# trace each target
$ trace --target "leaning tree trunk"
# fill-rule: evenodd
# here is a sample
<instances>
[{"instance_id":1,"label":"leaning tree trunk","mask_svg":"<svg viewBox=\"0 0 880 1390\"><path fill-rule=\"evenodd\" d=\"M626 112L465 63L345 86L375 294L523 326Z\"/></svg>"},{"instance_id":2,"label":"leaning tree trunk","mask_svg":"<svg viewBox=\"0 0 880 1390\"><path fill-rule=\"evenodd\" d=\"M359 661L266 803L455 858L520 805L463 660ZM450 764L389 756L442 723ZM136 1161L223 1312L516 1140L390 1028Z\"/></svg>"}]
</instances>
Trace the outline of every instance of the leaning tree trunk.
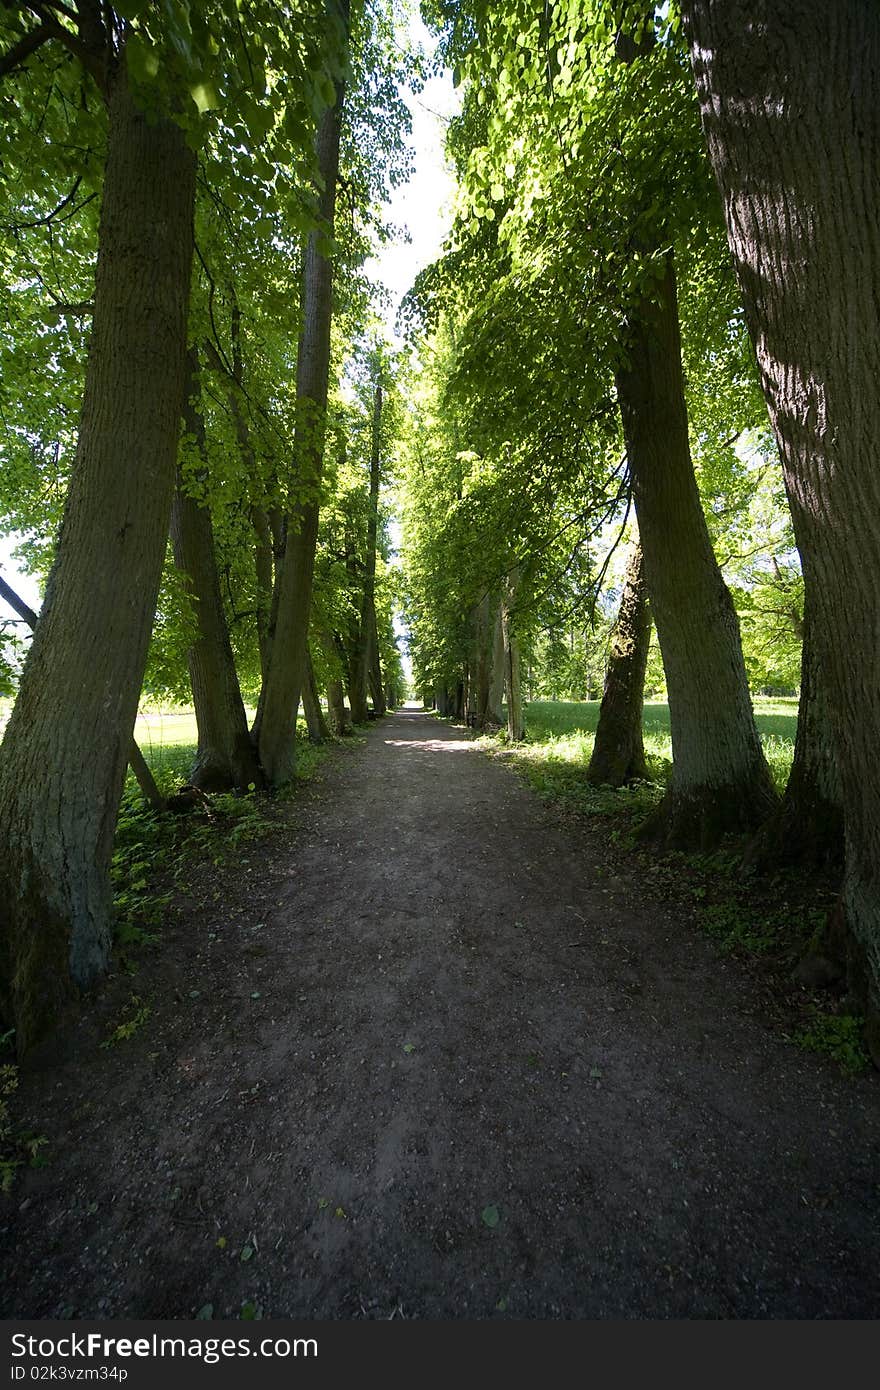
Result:
<instances>
[{"instance_id":1,"label":"leaning tree trunk","mask_svg":"<svg viewBox=\"0 0 880 1390\"><path fill-rule=\"evenodd\" d=\"M776 797L754 720L735 609L715 559L695 479L689 444L674 271L671 256L651 299L641 300L632 315L627 364L617 370L616 381L650 599L666 674L673 750L672 780L660 809L650 826L651 832L671 847L711 848L726 831L743 832L756 828L775 807Z\"/></svg>"},{"instance_id":2,"label":"leaning tree trunk","mask_svg":"<svg viewBox=\"0 0 880 1390\"><path fill-rule=\"evenodd\" d=\"M873 0L688 0L684 5L704 128L724 203L729 239L785 477L798 547L816 602L816 640L834 720L833 733L842 782L846 839L844 899L847 921L867 960L865 994L873 1018L880 1018L880 693L880 475L876 463L880 431L880 232L880 11ZM880 1058L880 1022L872 1024L871 1049Z\"/></svg>"},{"instance_id":3,"label":"leaning tree trunk","mask_svg":"<svg viewBox=\"0 0 880 1390\"><path fill-rule=\"evenodd\" d=\"M0 1012L16 1029L20 1049L53 1020L66 996L93 983L109 962L111 897L109 873L113 839L160 578L174 484L183 395L196 159L178 125L142 112L132 99L122 61L109 94L109 137L99 238L94 314L78 443L54 568L4 744L0 775Z\"/></svg>"},{"instance_id":4,"label":"leaning tree trunk","mask_svg":"<svg viewBox=\"0 0 880 1390\"><path fill-rule=\"evenodd\" d=\"M176 566L186 578L195 604L196 638L186 653L197 723L198 743L195 762L190 773L190 783L206 791L244 790L261 785L263 779L250 735L232 650L216 564L213 529L210 511L187 493L185 479L179 478L173 501L171 517L171 537ZM184 422L187 433L194 438L202 462L206 467L206 447L204 419L191 395L198 389L198 359L194 348L190 348L188 390L184 405Z\"/></svg>"},{"instance_id":5,"label":"leaning tree trunk","mask_svg":"<svg viewBox=\"0 0 880 1390\"><path fill-rule=\"evenodd\" d=\"M298 506L290 529L277 583L277 609L268 673L262 695L259 734L260 760L269 783L276 788L289 782L294 775L296 718L306 671L306 656L319 519L318 492L322 478L330 361L333 266L329 242L333 234L344 87L340 81L337 85L335 103L321 118L316 139L316 160L322 185L319 201L320 227L310 234L304 255L302 309L303 325L298 348L296 421L294 451L300 470L299 485L308 490L309 498ZM337 0L336 7L348 33L348 0Z\"/></svg>"},{"instance_id":6,"label":"leaning tree trunk","mask_svg":"<svg viewBox=\"0 0 880 1390\"><path fill-rule=\"evenodd\" d=\"M647 778L642 729L645 677L650 643L651 621L640 545L636 544L629 559L617 620L612 634L608 668L593 750L587 773L587 781L595 785L622 786L631 781Z\"/></svg>"}]
</instances>

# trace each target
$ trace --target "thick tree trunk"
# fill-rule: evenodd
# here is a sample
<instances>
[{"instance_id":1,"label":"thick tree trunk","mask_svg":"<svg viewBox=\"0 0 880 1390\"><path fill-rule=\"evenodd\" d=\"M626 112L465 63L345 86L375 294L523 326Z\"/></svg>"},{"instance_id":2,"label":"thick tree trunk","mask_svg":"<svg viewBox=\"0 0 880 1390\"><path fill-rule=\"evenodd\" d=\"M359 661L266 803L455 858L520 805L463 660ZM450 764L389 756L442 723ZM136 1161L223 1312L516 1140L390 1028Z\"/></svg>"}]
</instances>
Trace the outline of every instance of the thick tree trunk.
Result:
<instances>
[{"instance_id":1,"label":"thick tree trunk","mask_svg":"<svg viewBox=\"0 0 880 1390\"><path fill-rule=\"evenodd\" d=\"M95 981L109 960L111 900L109 862L164 555L175 473L183 395L196 159L177 125L142 113L131 99L122 62L109 93L109 139L100 228L94 315L78 444L56 559L0 759L0 1010L23 1049L55 1016L66 995Z\"/></svg>"},{"instance_id":2,"label":"thick tree trunk","mask_svg":"<svg viewBox=\"0 0 880 1390\"><path fill-rule=\"evenodd\" d=\"M743 658L737 616L714 556L697 488L689 446L674 272L670 255L665 274L656 284L655 298L642 300L632 315L627 365L617 370L616 381L649 594L666 673L673 749L672 779L664 801L648 830L671 847L710 848L727 831L744 832L755 829L775 807L776 797L755 724Z\"/></svg>"},{"instance_id":3,"label":"thick tree trunk","mask_svg":"<svg viewBox=\"0 0 880 1390\"><path fill-rule=\"evenodd\" d=\"M846 849L844 900L847 921L867 959L867 1000L874 1020L880 1018L880 625L880 471L876 462L880 432L880 314L880 10L873 0L688 0L684 5L704 128L724 202L729 239L781 458L806 579L815 594L818 657L823 670L843 791ZM880 1059L880 1023L874 1022L871 1046Z\"/></svg>"},{"instance_id":4,"label":"thick tree trunk","mask_svg":"<svg viewBox=\"0 0 880 1390\"><path fill-rule=\"evenodd\" d=\"M261 786L263 780L250 734L234 661L216 565L211 512L188 495L184 481L179 478L172 505L171 536L176 567L187 577L195 606L197 639L186 653L198 731L197 756L189 777L192 784L205 791L246 790L252 786ZM189 375L183 413L186 432L194 437L201 459L206 462L204 419L194 400L199 380L196 349L189 349Z\"/></svg>"},{"instance_id":5,"label":"thick tree trunk","mask_svg":"<svg viewBox=\"0 0 880 1390\"><path fill-rule=\"evenodd\" d=\"M163 812L166 808L166 802L159 790L152 773L136 741L132 737L129 749L129 765L148 804L154 812ZM0 595L29 626L35 631L39 615L27 605L0 575Z\"/></svg>"},{"instance_id":6,"label":"thick tree trunk","mask_svg":"<svg viewBox=\"0 0 880 1390\"><path fill-rule=\"evenodd\" d=\"M317 164L322 181L319 208L322 226L309 236L304 256L302 305L303 323L297 357L297 417L294 448L300 472L299 484L308 488L310 499L300 504L288 530L287 544L277 581L277 612L267 679L263 690L259 736L260 763L271 786L278 787L288 783L294 774L296 718L306 669L306 655L319 518L318 492L322 478L330 359L333 267L328 242L333 234L344 88L340 82L337 86L335 103L320 119L316 143ZM348 34L348 0L338 0L336 7Z\"/></svg>"},{"instance_id":7,"label":"thick tree trunk","mask_svg":"<svg viewBox=\"0 0 880 1390\"><path fill-rule=\"evenodd\" d=\"M607 673L593 750L586 779L594 785L622 786L631 781L647 778L642 729L645 677L650 642L651 620L640 545L636 544L629 559L617 620L612 635Z\"/></svg>"},{"instance_id":8,"label":"thick tree trunk","mask_svg":"<svg viewBox=\"0 0 880 1390\"><path fill-rule=\"evenodd\" d=\"M310 651L307 646L306 655L306 678L303 685L302 694L303 708L309 740L314 744L322 744L328 739L330 731L322 709Z\"/></svg>"},{"instance_id":9,"label":"thick tree trunk","mask_svg":"<svg viewBox=\"0 0 880 1390\"><path fill-rule=\"evenodd\" d=\"M519 583L519 574L515 571L509 576L501 606L501 621L504 652L505 680L507 695L507 725L508 737L511 742L520 742L526 737L522 701L519 645L516 637L512 615Z\"/></svg>"}]
</instances>

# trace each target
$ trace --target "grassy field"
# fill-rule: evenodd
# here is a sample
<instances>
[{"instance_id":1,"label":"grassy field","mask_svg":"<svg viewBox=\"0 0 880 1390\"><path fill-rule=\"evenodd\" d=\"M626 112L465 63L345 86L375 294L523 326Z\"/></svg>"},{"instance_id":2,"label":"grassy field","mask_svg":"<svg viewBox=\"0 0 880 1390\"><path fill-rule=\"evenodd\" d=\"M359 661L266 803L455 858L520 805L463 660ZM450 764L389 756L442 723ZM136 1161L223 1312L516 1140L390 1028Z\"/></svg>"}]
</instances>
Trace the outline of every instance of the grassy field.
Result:
<instances>
[{"instance_id":1,"label":"grassy field","mask_svg":"<svg viewBox=\"0 0 880 1390\"><path fill-rule=\"evenodd\" d=\"M533 701L526 706L528 741L521 754L524 759L548 763L568 763L585 767L589 761L599 713L599 702L565 702ZM793 756L798 702L796 698L756 699L754 703L756 719L773 776L780 789L784 787ZM668 705L664 702L645 703L643 721L646 753L651 771L657 781L665 781L671 763L672 753Z\"/></svg>"}]
</instances>

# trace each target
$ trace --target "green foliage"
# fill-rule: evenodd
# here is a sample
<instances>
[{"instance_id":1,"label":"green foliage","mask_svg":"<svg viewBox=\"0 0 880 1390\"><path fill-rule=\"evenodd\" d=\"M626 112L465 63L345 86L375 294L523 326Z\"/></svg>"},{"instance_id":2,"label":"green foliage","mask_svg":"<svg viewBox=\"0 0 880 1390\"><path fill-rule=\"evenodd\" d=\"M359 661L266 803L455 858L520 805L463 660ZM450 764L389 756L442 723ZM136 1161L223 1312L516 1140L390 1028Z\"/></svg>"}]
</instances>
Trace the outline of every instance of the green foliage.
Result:
<instances>
[{"instance_id":1,"label":"green foliage","mask_svg":"<svg viewBox=\"0 0 880 1390\"><path fill-rule=\"evenodd\" d=\"M40 1166L44 1161L43 1150L48 1141L45 1136L26 1133L17 1128L11 1111L11 1100L18 1086L19 1077L17 1065L2 1060L3 1054L9 1051L13 1036L11 1032L0 1036L0 1193L7 1194L11 1189L18 1171L23 1165Z\"/></svg>"},{"instance_id":2,"label":"green foliage","mask_svg":"<svg viewBox=\"0 0 880 1390\"><path fill-rule=\"evenodd\" d=\"M123 1008L120 1021L109 1035L100 1045L103 1050L110 1047L129 1040L146 1024L152 1013L151 1006L133 993L129 1000Z\"/></svg>"},{"instance_id":3,"label":"green foliage","mask_svg":"<svg viewBox=\"0 0 880 1390\"><path fill-rule=\"evenodd\" d=\"M869 1059L863 1046L864 1018L847 1014L835 1014L816 1008L809 1027L798 1032L793 1036L793 1041L804 1050L830 1056L847 1074L856 1075L866 1070L869 1064Z\"/></svg>"}]
</instances>

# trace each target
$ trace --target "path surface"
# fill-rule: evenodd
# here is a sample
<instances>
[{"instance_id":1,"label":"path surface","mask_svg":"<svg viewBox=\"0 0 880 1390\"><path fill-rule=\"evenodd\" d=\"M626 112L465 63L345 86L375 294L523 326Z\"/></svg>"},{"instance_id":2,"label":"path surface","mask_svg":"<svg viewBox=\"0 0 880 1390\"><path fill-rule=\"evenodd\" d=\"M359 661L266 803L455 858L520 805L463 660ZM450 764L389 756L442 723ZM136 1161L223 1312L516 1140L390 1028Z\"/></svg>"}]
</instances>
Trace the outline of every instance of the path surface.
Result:
<instances>
[{"instance_id":1,"label":"path surface","mask_svg":"<svg viewBox=\"0 0 880 1390\"><path fill-rule=\"evenodd\" d=\"M94 1024L82 1024L63 1063L25 1080L32 1124L50 1135L53 1161L21 1182L0 1216L4 1315L188 1317L207 1302L226 1317L251 1300L268 1316L343 1317L875 1316L878 1312L880 1132L877 1077L845 1081L831 1064L801 1053L762 1026L749 978L686 924L641 901L635 885L602 874L597 841L559 825L508 767L475 751L462 732L406 710L372 728L365 747L336 753L265 866L259 849L210 877L212 909L169 931L161 954L143 967L135 988L153 999L153 1017L131 1042L101 1051ZM485 1208L498 1210L494 1229L481 1219Z\"/></svg>"}]
</instances>

